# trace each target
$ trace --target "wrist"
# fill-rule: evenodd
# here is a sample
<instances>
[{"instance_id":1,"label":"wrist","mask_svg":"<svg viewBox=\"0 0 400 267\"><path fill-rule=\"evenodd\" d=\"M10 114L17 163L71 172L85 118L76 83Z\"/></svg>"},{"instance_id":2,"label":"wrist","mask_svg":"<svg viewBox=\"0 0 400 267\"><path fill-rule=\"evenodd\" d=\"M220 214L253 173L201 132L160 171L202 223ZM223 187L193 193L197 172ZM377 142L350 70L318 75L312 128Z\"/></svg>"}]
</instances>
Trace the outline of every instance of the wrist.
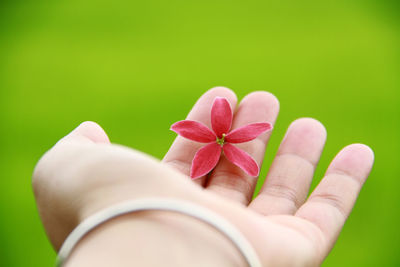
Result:
<instances>
[{"instance_id":1,"label":"wrist","mask_svg":"<svg viewBox=\"0 0 400 267\"><path fill-rule=\"evenodd\" d=\"M133 263L152 266L246 266L245 262L241 255L228 239L217 230L210 226L196 219L186 215L162 211L145 211L118 217L99 226L91 232L78 243L68 262L67 266L111 266L125 266Z\"/></svg>"}]
</instances>

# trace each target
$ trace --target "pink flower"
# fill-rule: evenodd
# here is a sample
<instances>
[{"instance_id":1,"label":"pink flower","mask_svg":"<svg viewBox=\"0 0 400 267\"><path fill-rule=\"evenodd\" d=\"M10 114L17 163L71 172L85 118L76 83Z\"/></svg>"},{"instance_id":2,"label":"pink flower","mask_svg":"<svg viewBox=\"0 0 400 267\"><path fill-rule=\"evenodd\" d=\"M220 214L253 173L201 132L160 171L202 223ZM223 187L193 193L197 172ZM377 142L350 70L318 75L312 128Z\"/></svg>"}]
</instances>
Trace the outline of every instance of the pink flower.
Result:
<instances>
[{"instance_id":1,"label":"pink flower","mask_svg":"<svg viewBox=\"0 0 400 267\"><path fill-rule=\"evenodd\" d=\"M185 120L174 123L171 127L172 130L181 136L194 141L208 144L198 150L193 159L190 175L193 179L203 176L210 172L217 165L222 151L228 160L242 169L249 175L254 177L259 175L259 166L249 154L233 145L235 143L241 143L250 141L256 138L261 134L272 129L272 124L265 122L253 123L230 131L233 115L229 102L224 97L216 97L211 110L211 123L213 131L203 124L199 122L189 120Z\"/></svg>"}]
</instances>

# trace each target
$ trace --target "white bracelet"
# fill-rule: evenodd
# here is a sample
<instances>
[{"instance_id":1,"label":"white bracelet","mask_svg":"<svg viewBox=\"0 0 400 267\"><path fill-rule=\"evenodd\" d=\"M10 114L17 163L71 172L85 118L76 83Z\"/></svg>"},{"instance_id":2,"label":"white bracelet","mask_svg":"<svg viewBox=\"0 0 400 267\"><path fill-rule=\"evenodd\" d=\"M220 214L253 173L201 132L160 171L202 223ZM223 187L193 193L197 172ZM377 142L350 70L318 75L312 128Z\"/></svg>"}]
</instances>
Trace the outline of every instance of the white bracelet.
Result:
<instances>
[{"instance_id":1,"label":"white bracelet","mask_svg":"<svg viewBox=\"0 0 400 267\"><path fill-rule=\"evenodd\" d=\"M214 227L226 236L237 248L240 251L250 267L261 267L261 264L254 249L242 234L229 222L217 214L201 206L187 202L172 199L154 198L146 198L148 199L143 199L124 202L110 207L100 211L91 216L86 219L75 228L65 240L59 251L57 259L56 266L62 266L70 255L76 244L89 232L101 224L111 219L125 214L139 211L152 210L174 211L194 217Z\"/></svg>"}]
</instances>

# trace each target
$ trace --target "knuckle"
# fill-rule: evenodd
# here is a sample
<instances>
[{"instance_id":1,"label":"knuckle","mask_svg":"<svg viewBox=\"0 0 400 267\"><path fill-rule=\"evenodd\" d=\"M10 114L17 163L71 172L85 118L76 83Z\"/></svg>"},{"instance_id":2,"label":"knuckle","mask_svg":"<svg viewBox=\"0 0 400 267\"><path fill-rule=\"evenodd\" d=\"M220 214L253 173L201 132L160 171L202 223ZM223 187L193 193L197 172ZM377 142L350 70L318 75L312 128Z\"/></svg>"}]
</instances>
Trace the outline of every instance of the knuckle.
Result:
<instances>
[{"instance_id":1,"label":"knuckle","mask_svg":"<svg viewBox=\"0 0 400 267\"><path fill-rule=\"evenodd\" d=\"M285 199L291 202L292 202L296 209L297 209L301 206L301 202L299 199L297 190L285 184L271 184L266 187L266 188L263 193L270 195L274 197Z\"/></svg>"},{"instance_id":2,"label":"knuckle","mask_svg":"<svg viewBox=\"0 0 400 267\"><path fill-rule=\"evenodd\" d=\"M335 194L327 192L322 192L311 196L309 200L310 201L322 202L327 204L333 207L339 211L346 219L347 215L347 211L346 206L342 198L339 196Z\"/></svg>"}]
</instances>

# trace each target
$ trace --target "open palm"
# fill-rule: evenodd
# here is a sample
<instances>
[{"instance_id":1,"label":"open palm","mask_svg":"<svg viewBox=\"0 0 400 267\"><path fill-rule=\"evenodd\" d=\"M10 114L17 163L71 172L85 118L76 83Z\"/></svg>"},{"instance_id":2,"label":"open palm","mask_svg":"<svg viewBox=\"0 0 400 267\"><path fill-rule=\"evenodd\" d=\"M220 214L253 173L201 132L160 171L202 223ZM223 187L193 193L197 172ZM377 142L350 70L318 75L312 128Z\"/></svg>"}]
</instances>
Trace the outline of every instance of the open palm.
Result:
<instances>
[{"instance_id":1,"label":"open palm","mask_svg":"<svg viewBox=\"0 0 400 267\"><path fill-rule=\"evenodd\" d=\"M350 213L359 192L371 169L373 162L373 154L370 148L364 145L356 144L345 147L333 160L321 182L307 200L310 184L326 140L326 130L317 120L305 118L297 120L291 124L274 160L264 184L258 196L252 199L257 179L249 176L222 156L218 164L210 174L199 178L193 181L208 191L214 193L241 207L230 216L230 208L222 207L218 210L228 216L251 241L265 264L292 266L319 265L332 248L345 221ZM279 102L272 94L264 92L255 92L246 96L235 111L232 127L234 129L250 123L264 121L275 122L279 109ZM164 158L163 162L177 169L185 175L189 175L191 162L196 151L203 145L177 136L177 138ZM210 127L210 112L212 103L215 97L225 97L234 108L237 104L237 98L231 90L218 86L204 94L198 101L188 115L187 119L198 121ZM238 146L254 157L258 163L262 164L269 134L264 134L252 141ZM213 202L208 206L219 206Z\"/></svg>"},{"instance_id":2,"label":"open palm","mask_svg":"<svg viewBox=\"0 0 400 267\"><path fill-rule=\"evenodd\" d=\"M325 142L326 134L324 127L314 119L299 119L290 126L269 171L266 181L257 197L252 199L257 179L249 176L222 156L218 164L210 174L192 181L189 177L191 162L196 151L203 145L181 137L177 138L161 163L140 152L110 143L106 134L97 124L89 122L83 124L61 140L40 159L33 176L33 186L40 215L47 233L56 251L68 235L80 222L97 211L121 201L146 197L166 197L194 202L215 211L235 225L251 243L265 266L315 266L321 263L330 251L342 227L373 164L373 153L367 146L358 144L347 146L334 158L321 182L306 201L311 180ZM274 96L265 92L254 92L244 98L234 113L233 129L249 123L264 121L274 122L278 113L278 102ZM199 121L210 127L210 110L213 100L218 96L227 98L232 107L236 107L236 96L228 89L220 87L210 90L201 97L190 112L187 119ZM269 134L263 134L253 141L237 145L252 156L261 166Z\"/></svg>"}]
</instances>

